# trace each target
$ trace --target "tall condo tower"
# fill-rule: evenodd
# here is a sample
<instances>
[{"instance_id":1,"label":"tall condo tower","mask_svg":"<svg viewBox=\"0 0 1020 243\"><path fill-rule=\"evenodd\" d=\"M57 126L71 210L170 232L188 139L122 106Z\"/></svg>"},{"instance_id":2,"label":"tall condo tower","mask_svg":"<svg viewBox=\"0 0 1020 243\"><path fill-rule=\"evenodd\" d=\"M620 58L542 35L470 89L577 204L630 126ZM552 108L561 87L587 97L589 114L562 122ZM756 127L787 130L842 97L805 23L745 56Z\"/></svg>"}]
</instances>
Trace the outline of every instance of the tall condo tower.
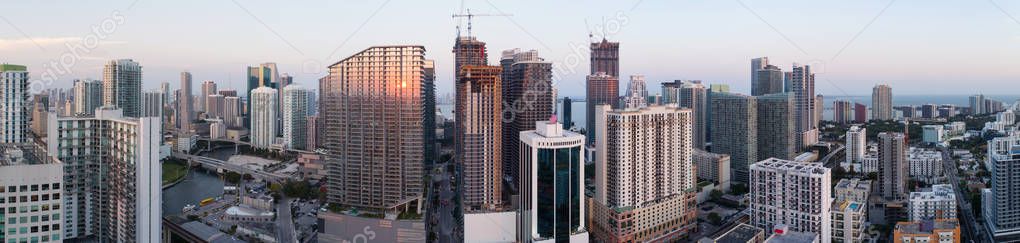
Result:
<instances>
[{"instance_id":1,"label":"tall condo tower","mask_svg":"<svg viewBox=\"0 0 1020 243\"><path fill-rule=\"evenodd\" d=\"M142 68L139 63L129 59L110 60L104 65L103 74L103 86L104 90L103 94L104 106L114 106L123 110L123 115L127 117L139 117L141 109L140 107L141 103L140 97L142 92L141 86L142 80Z\"/></svg>"}]
</instances>

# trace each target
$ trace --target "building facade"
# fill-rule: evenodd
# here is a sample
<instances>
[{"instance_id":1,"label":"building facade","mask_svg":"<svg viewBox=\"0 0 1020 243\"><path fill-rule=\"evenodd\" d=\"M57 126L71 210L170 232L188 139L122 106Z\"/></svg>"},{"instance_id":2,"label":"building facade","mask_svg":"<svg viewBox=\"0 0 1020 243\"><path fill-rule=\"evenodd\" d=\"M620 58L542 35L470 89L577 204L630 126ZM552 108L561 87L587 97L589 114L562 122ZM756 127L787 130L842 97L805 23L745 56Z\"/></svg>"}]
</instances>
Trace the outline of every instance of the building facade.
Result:
<instances>
[{"instance_id":1,"label":"building facade","mask_svg":"<svg viewBox=\"0 0 1020 243\"><path fill-rule=\"evenodd\" d=\"M934 242L961 242L961 231L958 219L939 219L937 220L931 220L907 222L898 222L894 228L893 235L893 243L911 243Z\"/></svg>"},{"instance_id":2,"label":"building facade","mask_svg":"<svg viewBox=\"0 0 1020 243\"><path fill-rule=\"evenodd\" d=\"M881 84L873 87L872 98L872 113L871 120L893 120L892 92L891 87L885 84Z\"/></svg>"},{"instance_id":3,"label":"building facade","mask_svg":"<svg viewBox=\"0 0 1020 243\"><path fill-rule=\"evenodd\" d=\"M4 125L0 131L0 143L25 143L29 141L29 128L31 100L31 94L28 89L29 85L29 73L25 66L6 64L0 64L0 97L0 121Z\"/></svg>"},{"instance_id":4,"label":"building facade","mask_svg":"<svg viewBox=\"0 0 1020 243\"><path fill-rule=\"evenodd\" d=\"M0 145L3 154L0 158L0 210L0 220L0 242L60 242L64 239L62 211L63 201L64 169L61 163L47 155L43 148L28 144L18 144L6 143Z\"/></svg>"},{"instance_id":5,"label":"building facade","mask_svg":"<svg viewBox=\"0 0 1020 243\"><path fill-rule=\"evenodd\" d=\"M515 50L504 51L501 63L503 67L501 77L503 112L501 121L503 125L502 135L503 167L504 177L510 179L510 185L515 188L508 188L510 193L516 193L521 176L519 170L521 161L519 136L521 132L535 130L536 121L548 120L554 113L555 98L553 93L552 74L552 63L540 58L537 51L533 50L524 52L514 49Z\"/></svg>"},{"instance_id":6,"label":"building facade","mask_svg":"<svg viewBox=\"0 0 1020 243\"><path fill-rule=\"evenodd\" d=\"M425 154L424 129L425 103L423 95L425 74L425 47L405 44L404 46L377 46L366 49L329 66L329 77L322 90L322 116L324 128L322 148L326 151L326 165L329 177L327 201L335 204L379 211L419 211L424 190L422 179Z\"/></svg>"},{"instance_id":7,"label":"building facade","mask_svg":"<svg viewBox=\"0 0 1020 243\"><path fill-rule=\"evenodd\" d=\"M717 93L713 92L711 100L712 119L711 124L712 153L729 154L731 161L732 181L744 183L748 182L748 166L757 160L758 126L757 121L758 109L756 100L753 96L731 93Z\"/></svg>"},{"instance_id":8,"label":"building facade","mask_svg":"<svg viewBox=\"0 0 1020 243\"><path fill-rule=\"evenodd\" d=\"M268 148L274 143L277 136L276 128L277 124L276 114L277 112L277 90L267 87L260 87L253 90L250 95L252 105L250 113L251 115L251 135L250 139L253 148Z\"/></svg>"},{"instance_id":9,"label":"building facade","mask_svg":"<svg viewBox=\"0 0 1020 243\"><path fill-rule=\"evenodd\" d=\"M126 117L121 110L112 107L100 107L93 117L61 117L54 113L50 113L47 150L63 163L64 170L63 195L65 199L63 205L64 239L78 238L82 239L93 238L103 242L158 242L161 236L162 183L159 156L161 122L159 117Z\"/></svg>"},{"instance_id":10,"label":"building facade","mask_svg":"<svg viewBox=\"0 0 1020 243\"><path fill-rule=\"evenodd\" d=\"M702 180L713 181L717 183L723 191L728 191L730 184L730 156L725 154L717 154L698 149L695 149L692 157L697 169L697 178Z\"/></svg>"},{"instance_id":11,"label":"building facade","mask_svg":"<svg viewBox=\"0 0 1020 243\"><path fill-rule=\"evenodd\" d=\"M931 186L930 190L910 192L908 210L909 220L914 221L939 219L944 218L957 218L957 204L955 192L952 185L946 184L939 184Z\"/></svg>"},{"instance_id":12,"label":"building facade","mask_svg":"<svg viewBox=\"0 0 1020 243\"><path fill-rule=\"evenodd\" d=\"M179 90L178 97L176 100L177 108L175 113L177 117L177 127L181 132L186 133L190 132L192 129L192 123L195 113L193 109L193 98L191 90L192 76L190 72L182 72L180 75L180 84L181 86Z\"/></svg>"},{"instance_id":13,"label":"building facade","mask_svg":"<svg viewBox=\"0 0 1020 243\"><path fill-rule=\"evenodd\" d=\"M129 117L140 117L140 107L141 103L140 96L142 92L141 86L142 80L142 68L139 63L129 59L110 60L104 65L103 74L103 102L104 106L114 106L123 109L124 116Z\"/></svg>"},{"instance_id":14,"label":"building facade","mask_svg":"<svg viewBox=\"0 0 1020 243\"><path fill-rule=\"evenodd\" d=\"M571 241L588 242L588 235L584 222L586 212L584 190L584 135L564 130L554 119L550 121L536 121L536 130L519 132L521 174L518 219L518 242L560 242Z\"/></svg>"},{"instance_id":15,"label":"building facade","mask_svg":"<svg viewBox=\"0 0 1020 243\"><path fill-rule=\"evenodd\" d=\"M586 76L586 106L587 110L586 115L586 120L587 138L589 146L593 146L596 138L594 129L597 118L594 114L596 113L596 106L601 105L607 105L616 106L619 95L619 82L618 77L612 76L605 73L598 73Z\"/></svg>"},{"instance_id":16,"label":"building facade","mask_svg":"<svg viewBox=\"0 0 1020 243\"><path fill-rule=\"evenodd\" d=\"M754 79L752 82L752 95L755 96L782 93L784 92L784 76L782 71L779 67L772 65L767 65L752 72Z\"/></svg>"},{"instance_id":17,"label":"building facade","mask_svg":"<svg viewBox=\"0 0 1020 243\"><path fill-rule=\"evenodd\" d=\"M1016 202L1020 202L1020 193L1014 193L1020 189L1020 180L1015 175L1020 174L1020 137L1016 136L994 138L988 142L988 166L991 173L990 188L982 191L982 209L987 228L993 234L995 241L1013 241L1020 240L1020 209L1015 206Z\"/></svg>"},{"instance_id":18,"label":"building facade","mask_svg":"<svg viewBox=\"0 0 1020 243\"><path fill-rule=\"evenodd\" d=\"M592 208L592 221L591 228L593 237L602 242L676 241L690 236L696 226L695 190L696 174L692 159L691 130L692 119L690 110L669 106L655 106L634 110L611 110L609 106L602 105L597 110L596 141L595 190Z\"/></svg>"},{"instance_id":19,"label":"building facade","mask_svg":"<svg viewBox=\"0 0 1020 243\"><path fill-rule=\"evenodd\" d=\"M86 116L90 116L94 115L95 109L102 106L103 91L102 82L97 80L80 79L76 79L73 84L74 100L73 104L74 106L74 114L78 114Z\"/></svg>"},{"instance_id":20,"label":"building facade","mask_svg":"<svg viewBox=\"0 0 1020 243\"><path fill-rule=\"evenodd\" d=\"M902 133L883 132L878 134L878 181L879 187L877 191L881 197L889 201L897 201L907 199L908 193L907 183L909 179L908 168L906 138Z\"/></svg>"},{"instance_id":21,"label":"building facade","mask_svg":"<svg viewBox=\"0 0 1020 243\"><path fill-rule=\"evenodd\" d=\"M860 165L863 161L863 159L867 150L867 141L866 139L867 131L865 127L857 126L852 126L846 131L845 154L846 160L840 165L848 171L852 171L861 172Z\"/></svg>"},{"instance_id":22,"label":"building facade","mask_svg":"<svg viewBox=\"0 0 1020 243\"><path fill-rule=\"evenodd\" d=\"M298 85L289 85L284 88L283 113L283 139L284 147L289 148L305 150L307 149L308 126L307 121L308 114L307 105L309 91Z\"/></svg>"},{"instance_id":23,"label":"building facade","mask_svg":"<svg viewBox=\"0 0 1020 243\"><path fill-rule=\"evenodd\" d=\"M776 159L772 158L750 165L750 192L749 196L750 224L763 229L772 229L779 225L787 226L790 231L813 233L819 236L823 243L831 242L832 230L830 209L832 205L831 188L831 170L818 163L807 163Z\"/></svg>"},{"instance_id":24,"label":"building facade","mask_svg":"<svg viewBox=\"0 0 1020 243\"><path fill-rule=\"evenodd\" d=\"M790 93L777 93L754 97L757 104L756 128L758 128L756 150L757 154L756 158L761 159L769 158L792 159L797 155L795 123L794 110L795 109L793 97Z\"/></svg>"}]
</instances>

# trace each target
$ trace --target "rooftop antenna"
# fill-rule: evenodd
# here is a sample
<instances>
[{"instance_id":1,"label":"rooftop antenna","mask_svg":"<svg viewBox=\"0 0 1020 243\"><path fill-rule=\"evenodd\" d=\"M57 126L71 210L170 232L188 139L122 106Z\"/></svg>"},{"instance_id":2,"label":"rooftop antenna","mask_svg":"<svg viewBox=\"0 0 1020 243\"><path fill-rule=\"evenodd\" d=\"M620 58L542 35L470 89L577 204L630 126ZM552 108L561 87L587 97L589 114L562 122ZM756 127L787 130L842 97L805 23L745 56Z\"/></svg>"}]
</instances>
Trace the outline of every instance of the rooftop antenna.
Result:
<instances>
[{"instance_id":1,"label":"rooftop antenna","mask_svg":"<svg viewBox=\"0 0 1020 243\"><path fill-rule=\"evenodd\" d=\"M480 16L514 16L511 14L472 14L470 10L471 9L467 9L465 14L453 14L452 17L455 18L467 18L467 35L469 36L473 36L472 33L472 21L473 17ZM460 36L460 28L459 24L457 28L458 30L458 36Z\"/></svg>"}]
</instances>

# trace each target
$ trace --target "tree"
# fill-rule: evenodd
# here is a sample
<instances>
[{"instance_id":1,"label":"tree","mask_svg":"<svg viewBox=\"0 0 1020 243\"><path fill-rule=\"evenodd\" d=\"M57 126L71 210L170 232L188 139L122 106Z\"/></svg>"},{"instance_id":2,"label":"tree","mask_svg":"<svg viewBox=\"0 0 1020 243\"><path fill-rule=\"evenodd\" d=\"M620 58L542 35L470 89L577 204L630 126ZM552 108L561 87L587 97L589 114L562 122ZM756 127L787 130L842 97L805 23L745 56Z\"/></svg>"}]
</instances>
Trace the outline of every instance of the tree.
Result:
<instances>
[{"instance_id":1,"label":"tree","mask_svg":"<svg viewBox=\"0 0 1020 243\"><path fill-rule=\"evenodd\" d=\"M229 171L225 173L224 178L227 182L233 184L237 184L241 181L242 177L242 175L236 172L230 171Z\"/></svg>"},{"instance_id":2,"label":"tree","mask_svg":"<svg viewBox=\"0 0 1020 243\"><path fill-rule=\"evenodd\" d=\"M873 181L878 179L878 173L876 172L869 172L867 175L868 179Z\"/></svg>"},{"instance_id":3,"label":"tree","mask_svg":"<svg viewBox=\"0 0 1020 243\"><path fill-rule=\"evenodd\" d=\"M717 189L715 189L711 191L709 196L710 198L710 200L715 201L719 200L723 195L723 192Z\"/></svg>"},{"instance_id":4,"label":"tree","mask_svg":"<svg viewBox=\"0 0 1020 243\"><path fill-rule=\"evenodd\" d=\"M714 225L720 225L722 220L720 216L715 212L710 212L707 217L710 223Z\"/></svg>"},{"instance_id":5,"label":"tree","mask_svg":"<svg viewBox=\"0 0 1020 243\"><path fill-rule=\"evenodd\" d=\"M730 194L735 195L740 195L744 194L748 192L748 189L746 185L738 183L734 183L736 184L732 184L730 190L731 188Z\"/></svg>"}]
</instances>

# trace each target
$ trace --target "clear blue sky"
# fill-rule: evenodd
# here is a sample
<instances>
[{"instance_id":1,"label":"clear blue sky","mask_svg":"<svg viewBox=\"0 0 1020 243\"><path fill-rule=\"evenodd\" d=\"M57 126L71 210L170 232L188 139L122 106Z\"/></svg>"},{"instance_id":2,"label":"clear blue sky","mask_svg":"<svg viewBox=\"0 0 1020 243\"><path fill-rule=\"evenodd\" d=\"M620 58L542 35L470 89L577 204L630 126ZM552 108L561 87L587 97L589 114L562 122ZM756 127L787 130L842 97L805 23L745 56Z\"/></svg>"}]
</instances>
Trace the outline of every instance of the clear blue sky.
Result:
<instances>
[{"instance_id":1,"label":"clear blue sky","mask_svg":"<svg viewBox=\"0 0 1020 243\"><path fill-rule=\"evenodd\" d=\"M490 62L497 63L500 50L512 48L537 49L543 57L555 63L557 84L561 95L582 96L584 75L588 72L587 55L588 30L609 22L608 39L621 42L621 75L646 74L651 93L658 93L658 82L676 79L699 79L709 83L726 83L741 93L749 90L749 58L768 55L775 64L788 71L793 62L816 65L818 93L827 95L868 94L875 83L891 83L896 94L1005 94L1020 89L1020 23L1009 15L1020 15L1020 2L1003 0L983 1L941 1L907 0L841 1L689 0L518 1L466 0L464 5L477 13L512 13L512 17L476 17L473 33L489 45ZM408 0L376 1L165 1L141 0L118 1L13 1L4 3L0 21L0 62L28 65L36 78L46 69L44 63L60 59L67 49L65 43L77 43L94 32L91 27L119 14L121 19L96 48L81 56L68 74L58 75L55 87L68 87L72 78L99 78L103 59L132 58L144 65L144 89L155 89L161 81L170 81L176 89L179 71L192 71L196 80L215 80L224 88L243 89L244 66L265 62L275 62L298 83L314 87L317 79L325 74L325 66L371 45L406 44L425 45L428 58L437 60L440 95L450 92L452 85L451 49L457 23L450 15L461 10L461 1L420 1Z\"/></svg>"}]
</instances>

